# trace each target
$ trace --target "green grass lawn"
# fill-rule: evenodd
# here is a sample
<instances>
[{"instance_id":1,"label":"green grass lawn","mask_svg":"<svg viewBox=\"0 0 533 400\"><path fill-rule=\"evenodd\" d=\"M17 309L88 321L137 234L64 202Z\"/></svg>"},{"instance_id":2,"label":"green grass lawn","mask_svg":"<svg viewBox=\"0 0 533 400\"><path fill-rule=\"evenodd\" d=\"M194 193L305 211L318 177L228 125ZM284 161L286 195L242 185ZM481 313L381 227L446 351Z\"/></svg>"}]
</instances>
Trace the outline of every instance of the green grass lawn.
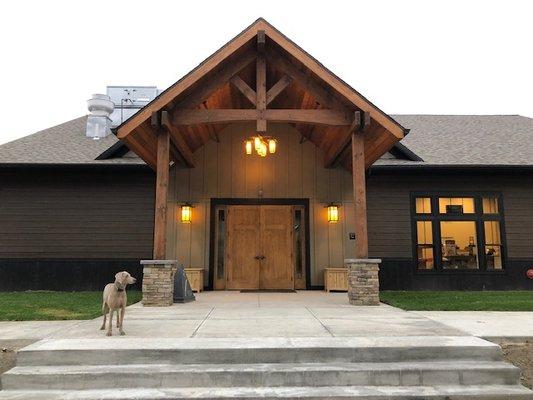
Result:
<instances>
[{"instance_id":1,"label":"green grass lawn","mask_svg":"<svg viewBox=\"0 0 533 400\"><path fill-rule=\"evenodd\" d=\"M26 321L33 320L61 320L84 319L91 319L101 315L102 297L102 291L70 292L33 291L26 292L0 292L0 320ZM127 291L128 305L135 303L141 300L142 294L140 291Z\"/></svg>"},{"instance_id":2,"label":"green grass lawn","mask_svg":"<svg viewBox=\"0 0 533 400\"><path fill-rule=\"evenodd\" d=\"M379 293L382 302L407 310L448 311L533 311L533 291L383 291Z\"/></svg>"}]
</instances>

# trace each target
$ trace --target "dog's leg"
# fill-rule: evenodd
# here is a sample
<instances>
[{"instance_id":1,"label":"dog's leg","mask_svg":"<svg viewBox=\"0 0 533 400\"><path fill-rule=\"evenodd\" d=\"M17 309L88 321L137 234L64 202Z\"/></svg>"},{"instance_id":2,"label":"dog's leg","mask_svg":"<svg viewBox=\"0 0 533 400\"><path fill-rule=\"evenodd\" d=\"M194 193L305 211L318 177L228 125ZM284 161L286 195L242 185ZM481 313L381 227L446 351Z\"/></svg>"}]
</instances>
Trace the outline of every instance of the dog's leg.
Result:
<instances>
[{"instance_id":1,"label":"dog's leg","mask_svg":"<svg viewBox=\"0 0 533 400\"><path fill-rule=\"evenodd\" d=\"M125 333L123 329L123 321L125 313L125 308L126 307L122 306L120 314L120 326L119 330L121 335L125 335ZM117 313L118 315L118 310Z\"/></svg>"},{"instance_id":2,"label":"dog's leg","mask_svg":"<svg viewBox=\"0 0 533 400\"><path fill-rule=\"evenodd\" d=\"M106 303L103 303L102 308L103 319L103 323L100 329L101 330L105 330L106 321L108 310Z\"/></svg>"},{"instance_id":3,"label":"dog's leg","mask_svg":"<svg viewBox=\"0 0 533 400\"><path fill-rule=\"evenodd\" d=\"M110 308L109 309L109 320L108 329L106 335L107 336L112 336L113 317L113 315L114 310Z\"/></svg>"},{"instance_id":4,"label":"dog's leg","mask_svg":"<svg viewBox=\"0 0 533 400\"><path fill-rule=\"evenodd\" d=\"M118 328L122 327L121 326L120 314L118 310L117 312L117 316L116 327Z\"/></svg>"}]
</instances>

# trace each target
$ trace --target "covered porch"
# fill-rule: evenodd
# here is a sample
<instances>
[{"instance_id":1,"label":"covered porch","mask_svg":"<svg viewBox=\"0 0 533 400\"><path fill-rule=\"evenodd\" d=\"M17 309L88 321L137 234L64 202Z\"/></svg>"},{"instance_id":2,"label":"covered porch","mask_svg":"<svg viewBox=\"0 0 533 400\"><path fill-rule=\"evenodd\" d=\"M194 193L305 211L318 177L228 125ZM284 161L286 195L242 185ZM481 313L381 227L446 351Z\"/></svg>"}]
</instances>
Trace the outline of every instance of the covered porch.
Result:
<instances>
[{"instance_id":1,"label":"covered porch","mask_svg":"<svg viewBox=\"0 0 533 400\"><path fill-rule=\"evenodd\" d=\"M143 301L145 305L172 305L172 276L178 262L188 267L204 267L206 287L213 289L309 289L321 286L323 269L333 263L329 254L336 252L335 261L349 268L348 296L352 305L378 305L378 260L369 259L365 176L366 168L394 146L406 133L405 129L261 18L118 128L117 136L156 171L154 246L153 260L144 262ZM327 204L341 209L344 225L331 237L323 210ZM247 144L259 139L265 147L273 139L278 152L256 147L257 155ZM185 220L193 226L188 231L179 227L181 214L187 206L194 216ZM342 181L343 198L329 189L332 176ZM201 265L193 265L193 253L198 254ZM294 226L302 226L302 232L294 232Z\"/></svg>"}]
</instances>

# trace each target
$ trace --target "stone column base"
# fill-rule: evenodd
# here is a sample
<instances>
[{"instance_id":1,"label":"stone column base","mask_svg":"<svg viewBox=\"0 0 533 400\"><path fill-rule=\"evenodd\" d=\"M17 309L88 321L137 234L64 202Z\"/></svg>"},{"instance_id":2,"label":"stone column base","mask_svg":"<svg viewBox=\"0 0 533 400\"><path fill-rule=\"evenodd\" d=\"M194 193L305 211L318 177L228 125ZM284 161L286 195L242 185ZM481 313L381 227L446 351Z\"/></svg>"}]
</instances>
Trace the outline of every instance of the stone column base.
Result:
<instances>
[{"instance_id":1,"label":"stone column base","mask_svg":"<svg viewBox=\"0 0 533 400\"><path fill-rule=\"evenodd\" d=\"M379 279L378 275L379 269L380 259L345 259L345 265L348 269L348 296L350 305L363 306L374 306L380 304L379 297Z\"/></svg>"},{"instance_id":2,"label":"stone column base","mask_svg":"<svg viewBox=\"0 0 533 400\"><path fill-rule=\"evenodd\" d=\"M177 260L141 260L140 262L143 267L143 277L142 290L143 294L142 303L145 306L152 306L159 307L170 306L173 304L174 282L174 274L177 268Z\"/></svg>"}]
</instances>

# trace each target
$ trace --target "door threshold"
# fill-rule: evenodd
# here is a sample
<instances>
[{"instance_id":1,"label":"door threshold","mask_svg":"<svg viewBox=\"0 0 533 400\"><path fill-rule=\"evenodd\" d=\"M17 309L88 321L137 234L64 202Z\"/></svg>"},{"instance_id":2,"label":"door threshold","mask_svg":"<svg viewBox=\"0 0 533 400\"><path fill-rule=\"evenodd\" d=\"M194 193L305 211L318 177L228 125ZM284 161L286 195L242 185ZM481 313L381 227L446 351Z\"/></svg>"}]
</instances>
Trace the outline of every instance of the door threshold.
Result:
<instances>
[{"instance_id":1,"label":"door threshold","mask_svg":"<svg viewBox=\"0 0 533 400\"><path fill-rule=\"evenodd\" d=\"M239 291L242 293L296 293L296 290L292 289L243 289Z\"/></svg>"}]
</instances>

